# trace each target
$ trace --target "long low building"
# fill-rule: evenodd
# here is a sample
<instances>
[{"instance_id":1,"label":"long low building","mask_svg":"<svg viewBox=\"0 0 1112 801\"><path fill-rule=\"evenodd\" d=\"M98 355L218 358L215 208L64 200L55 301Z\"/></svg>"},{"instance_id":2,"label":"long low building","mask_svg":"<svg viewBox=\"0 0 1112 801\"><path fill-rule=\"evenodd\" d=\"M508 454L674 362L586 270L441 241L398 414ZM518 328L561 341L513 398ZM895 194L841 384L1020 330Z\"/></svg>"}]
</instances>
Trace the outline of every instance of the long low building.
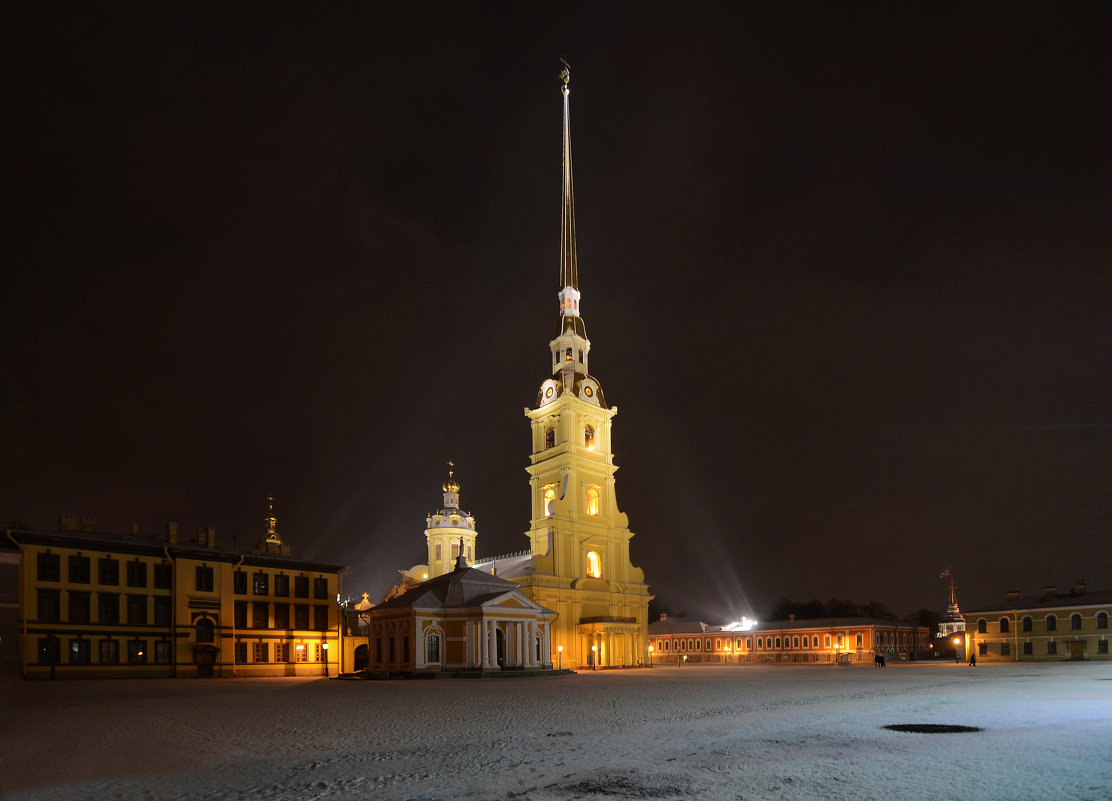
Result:
<instances>
[{"instance_id":1,"label":"long low building","mask_svg":"<svg viewBox=\"0 0 1112 801\"><path fill-rule=\"evenodd\" d=\"M648 627L653 662L664 664L688 663L805 662L823 662L872 660L876 654L883 654L889 659L913 659L924 655L929 649L930 630L926 627L892 621L861 617L844 619L790 620L765 623L744 630L663 616Z\"/></svg>"},{"instance_id":2,"label":"long low building","mask_svg":"<svg viewBox=\"0 0 1112 801\"><path fill-rule=\"evenodd\" d=\"M266 531L255 550L217 544L215 530L207 528L190 541L179 541L175 523L162 536L98 533L92 521L63 517L58 531L7 529L0 546L16 564L18 611L15 661L22 676L29 678L64 678L335 675L340 659L338 592L345 567L292 558L275 533L271 513Z\"/></svg>"},{"instance_id":3,"label":"long low building","mask_svg":"<svg viewBox=\"0 0 1112 801\"><path fill-rule=\"evenodd\" d=\"M1109 660L1109 617L1112 612L1112 591L1088 591L1086 585L1078 583L1066 593L1059 594L1056 586L1047 586L1043 594L1024 596L1017 592L1008 592L1002 605L966 612L966 653L976 653L978 661L1057 661L1091 659Z\"/></svg>"}]
</instances>

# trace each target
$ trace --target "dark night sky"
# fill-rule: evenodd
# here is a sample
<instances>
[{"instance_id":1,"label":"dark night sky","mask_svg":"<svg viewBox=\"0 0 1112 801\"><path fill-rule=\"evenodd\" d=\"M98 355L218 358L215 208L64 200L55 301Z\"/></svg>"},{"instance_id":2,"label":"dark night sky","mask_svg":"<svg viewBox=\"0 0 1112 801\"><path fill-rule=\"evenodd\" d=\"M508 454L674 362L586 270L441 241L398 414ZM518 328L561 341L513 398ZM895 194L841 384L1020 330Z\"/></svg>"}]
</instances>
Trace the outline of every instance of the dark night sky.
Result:
<instances>
[{"instance_id":1,"label":"dark night sky","mask_svg":"<svg viewBox=\"0 0 1112 801\"><path fill-rule=\"evenodd\" d=\"M59 513L96 516L102 530L161 530L166 520L255 541L269 493L294 554L351 565L344 589L380 596L401 568L424 560L424 516L439 504L446 459L454 458L483 555L527 548L529 426L522 413L549 370L548 342L557 313L560 168L559 56L570 61L581 290L595 373L619 411L613 430L620 507L630 515L633 556L664 606L716 621L768 611L779 597L881 600L899 613L946 604L939 570L952 565L966 609L1049 583L1112 587L1112 274L1112 158L1106 4L997 5L819 4L670 5L482 2L473 4L86 4L24 10L5 22L5 269L0 517L52 528Z\"/></svg>"}]
</instances>

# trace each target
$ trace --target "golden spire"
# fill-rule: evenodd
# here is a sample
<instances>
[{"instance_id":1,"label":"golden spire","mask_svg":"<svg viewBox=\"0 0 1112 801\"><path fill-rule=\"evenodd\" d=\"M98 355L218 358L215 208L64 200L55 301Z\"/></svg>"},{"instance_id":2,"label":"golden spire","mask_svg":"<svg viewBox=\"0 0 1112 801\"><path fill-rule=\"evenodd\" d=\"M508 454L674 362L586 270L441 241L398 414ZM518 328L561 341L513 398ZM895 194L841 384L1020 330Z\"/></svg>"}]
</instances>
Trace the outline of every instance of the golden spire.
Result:
<instances>
[{"instance_id":1,"label":"golden spire","mask_svg":"<svg viewBox=\"0 0 1112 801\"><path fill-rule=\"evenodd\" d=\"M563 129L562 156L563 176L560 267L561 271L560 280L561 289L569 287L578 291L574 207L574 195L572 173L569 97L570 67L562 57L561 62L564 68L561 72L563 103Z\"/></svg>"},{"instance_id":2,"label":"golden spire","mask_svg":"<svg viewBox=\"0 0 1112 801\"><path fill-rule=\"evenodd\" d=\"M273 504L274 500L273 496L267 496L268 512L265 519L266 529L262 539L263 546L279 547L283 544L276 530L277 519L273 510Z\"/></svg>"},{"instance_id":3,"label":"golden spire","mask_svg":"<svg viewBox=\"0 0 1112 801\"><path fill-rule=\"evenodd\" d=\"M453 475L454 462L450 459L448 462L449 467L448 476L448 480L443 484L442 488L444 492L458 493L460 489L460 485L454 480Z\"/></svg>"}]
</instances>

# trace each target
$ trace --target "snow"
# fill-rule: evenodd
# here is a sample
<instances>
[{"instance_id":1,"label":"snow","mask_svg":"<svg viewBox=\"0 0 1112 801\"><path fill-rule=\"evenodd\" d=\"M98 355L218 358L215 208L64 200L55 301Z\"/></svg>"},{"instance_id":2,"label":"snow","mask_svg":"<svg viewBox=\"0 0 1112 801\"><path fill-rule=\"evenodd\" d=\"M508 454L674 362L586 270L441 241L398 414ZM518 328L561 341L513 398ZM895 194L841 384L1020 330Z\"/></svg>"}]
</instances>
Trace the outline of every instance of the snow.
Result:
<instances>
[{"instance_id":1,"label":"snow","mask_svg":"<svg viewBox=\"0 0 1112 801\"><path fill-rule=\"evenodd\" d=\"M31 682L4 679L0 743L0 796L12 799L450 799L699 798L708 799L1109 799L1112 788L1112 663L967 665L920 663L877 669L870 666L693 666L585 673L555 678L372 682L313 679L137 680ZM908 734L882 728L893 723L940 723L982 727L981 733Z\"/></svg>"}]
</instances>

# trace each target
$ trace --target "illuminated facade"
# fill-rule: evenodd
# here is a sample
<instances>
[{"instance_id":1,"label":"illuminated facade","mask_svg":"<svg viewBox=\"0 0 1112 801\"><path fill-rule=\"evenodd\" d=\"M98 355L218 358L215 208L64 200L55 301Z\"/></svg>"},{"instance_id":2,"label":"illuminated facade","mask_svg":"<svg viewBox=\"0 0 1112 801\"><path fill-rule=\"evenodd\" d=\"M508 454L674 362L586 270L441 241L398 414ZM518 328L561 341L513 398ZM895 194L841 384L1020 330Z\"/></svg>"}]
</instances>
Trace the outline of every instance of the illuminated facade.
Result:
<instances>
[{"instance_id":1,"label":"illuminated facade","mask_svg":"<svg viewBox=\"0 0 1112 801\"><path fill-rule=\"evenodd\" d=\"M369 629L367 670L371 673L391 673L414 674L453 673L472 675L508 670L535 671L551 669L550 625L556 613L533 602L512 582L467 566L465 556L459 555L452 571L428 580L368 611Z\"/></svg>"},{"instance_id":2,"label":"illuminated facade","mask_svg":"<svg viewBox=\"0 0 1112 801\"><path fill-rule=\"evenodd\" d=\"M217 545L214 529L205 529L191 541L179 541L176 524L168 524L165 536L142 536L134 527L130 534L96 533L94 521L84 520L80 531L74 518L63 517L58 531L6 530L6 545L19 554L18 667L27 678L149 677L334 675L339 654L337 596L344 567L293 559L276 534L271 510L268 529L254 550Z\"/></svg>"},{"instance_id":3,"label":"illuminated facade","mask_svg":"<svg viewBox=\"0 0 1112 801\"><path fill-rule=\"evenodd\" d=\"M649 626L649 640L653 650L653 662L662 664L689 663L740 663L761 662L776 663L835 662L841 657L852 662L871 661L877 653L893 660L924 657L929 649L930 630L925 627L869 618L814 620L793 620L764 623L745 631L733 631L699 622L676 619L664 615Z\"/></svg>"},{"instance_id":4,"label":"illuminated facade","mask_svg":"<svg viewBox=\"0 0 1112 801\"><path fill-rule=\"evenodd\" d=\"M1109 642L1112 631L1109 627L1109 618L1112 613L1112 591L1088 591L1085 584L1077 584L1068 593L1059 594L1055 586L1048 586L1042 596L1022 596L1018 593L1008 593L1004 605L967 613L965 634L966 653L976 653L978 662L1098 660L1109 660Z\"/></svg>"},{"instance_id":5,"label":"illuminated facade","mask_svg":"<svg viewBox=\"0 0 1112 801\"><path fill-rule=\"evenodd\" d=\"M427 578L433 578L451 572L455 567L457 559L462 554L468 563L474 562L477 533L474 516L460 510L459 502L460 484L453 478L453 471L449 469L449 476L443 487L443 507L427 518L426 538L428 547Z\"/></svg>"},{"instance_id":6,"label":"illuminated facade","mask_svg":"<svg viewBox=\"0 0 1112 801\"><path fill-rule=\"evenodd\" d=\"M647 608L650 596L643 572L630 561L630 531L627 517L617 505L611 431L617 407L608 405L599 381L588 372L590 348L581 311L581 296L578 285L569 113L569 72L563 71L563 194L559 315L550 345L552 375L541 383L535 407L524 410L531 423L532 447L529 467L532 512L527 555L485 561L477 564L515 582L532 601L557 612L551 644L550 661L556 662L557 648L562 648L562 664L571 667L587 667L588 658L603 668L637 665L647 654Z\"/></svg>"}]
</instances>

